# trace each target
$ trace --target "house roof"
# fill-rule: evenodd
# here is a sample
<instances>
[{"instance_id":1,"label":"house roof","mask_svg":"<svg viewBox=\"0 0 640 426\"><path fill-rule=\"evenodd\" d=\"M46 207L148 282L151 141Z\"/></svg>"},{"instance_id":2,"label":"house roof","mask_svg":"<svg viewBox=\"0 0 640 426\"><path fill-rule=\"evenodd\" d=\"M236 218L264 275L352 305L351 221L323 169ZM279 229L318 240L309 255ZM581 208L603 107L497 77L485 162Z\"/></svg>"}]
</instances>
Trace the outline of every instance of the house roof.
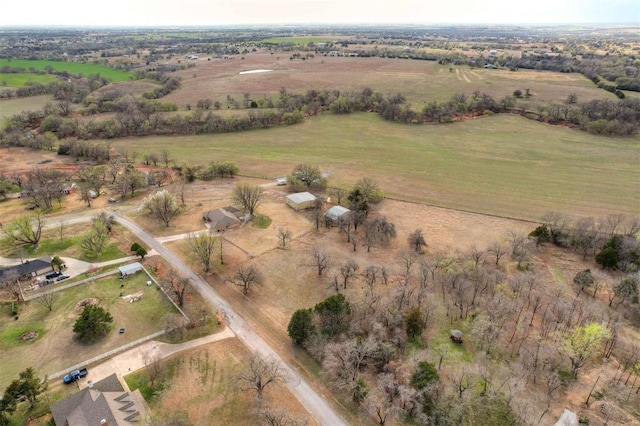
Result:
<instances>
[{"instance_id":1,"label":"house roof","mask_svg":"<svg viewBox=\"0 0 640 426\"><path fill-rule=\"evenodd\" d=\"M239 225L240 221L236 215L224 208L219 209L213 210L205 212L203 216L207 222L210 222L212 228L217 229L225 228L234 225ZM232 208L235 210L239 211L237 208Z\"/></svg>"},{"instance_id":2,"label":"house roof","mask_svg":"<svg viewBox=\"0 0 640 426\"><path fill-rule=\"evenodd\" d=\"M299 204L311 201L315 201L316 197L312 194L308 192L299 192L301 193L296 193L288 195L286 198L292 202L296 204Z\"/></svg>"},{"instance_id":3,"label":"house roof","mask_svg":"<svg viewBox=\"0 0 640 426\"><path fill-rule=\"evenodd\" d=\"M350 212L350 210L342 206L336 205L327 210L324 215L328 218L333 220L337 220L345 214L349 212Z\"/></svg>"},{"instance_id":4,"label":"house roof","mask_svg":"<svg viewBox=\"0 0 640 426\"><path fill-rule=\"evenodd\" d=\"M44 269L51 268L51 261L46 258L42 258L29 261L18 265L12 266L6 268L0 269L0 279L14 275L18 278L31 273Z\"/></svg>"},{"instance_id":5,"label":"house roof","mask_svg":"<svg viewBox=\"0 0 640 426\"><path fill-rule=\"evenodd\" d=\"M93 384L91 388L88 387L70 396L51 405L51 411L56 425L62 426L68 423L69 426L80 425L99 425L102 419L105 419L109 425L128 424L117 421L118 413L114 414L111 406L108 400L116 398L124 394L124 390L115 373L106 378Z\"/></svg>"},{"instance_id":6,"label":"house roof","mask_svg":"<svg viewBox=\"0 0 640 426\"><path fill-rule=\"evenodd\" d=\"M137 262L129 264L119 267L119 270L122 275L128 275L133 274L141 270L142 270L142 266L139 262Z\"/></svg>"}]
</instances>

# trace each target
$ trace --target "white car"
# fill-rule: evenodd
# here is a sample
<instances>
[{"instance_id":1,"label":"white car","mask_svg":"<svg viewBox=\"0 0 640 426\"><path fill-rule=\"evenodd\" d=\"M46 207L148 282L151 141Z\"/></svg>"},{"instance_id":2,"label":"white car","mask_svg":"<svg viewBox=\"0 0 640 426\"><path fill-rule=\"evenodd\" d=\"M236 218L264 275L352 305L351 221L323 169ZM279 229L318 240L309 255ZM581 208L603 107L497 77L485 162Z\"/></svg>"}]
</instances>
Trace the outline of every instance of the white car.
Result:
<instances>
[{"instance_id":1,"label":"white car","mask_svg":"<svg viewBox=\"0 0 640 426\"><path fill-rule=\"evenodd\" d=\"M275 180L277 185L280 186L286 185L286 178L280 177L282 178L276 178Z\"/></svg>"}]
</instances>

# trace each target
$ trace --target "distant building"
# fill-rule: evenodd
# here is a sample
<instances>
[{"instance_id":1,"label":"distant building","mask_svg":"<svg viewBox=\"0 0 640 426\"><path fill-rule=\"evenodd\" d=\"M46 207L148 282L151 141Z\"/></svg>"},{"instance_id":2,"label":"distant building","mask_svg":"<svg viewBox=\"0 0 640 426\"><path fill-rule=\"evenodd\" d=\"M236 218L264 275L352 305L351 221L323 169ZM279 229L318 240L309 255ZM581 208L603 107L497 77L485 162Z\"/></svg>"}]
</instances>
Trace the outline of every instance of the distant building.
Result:
<instances>
[{"instance_id":1,"label":"distant building","mask_svg":"<svg viewBox=\"0 0 640 426\"><path fill-rule=\"evenodd\" d=\"M316 201L316 197L312 194L308 192L302 192L298 193L291 194L286 197L286 204L295 210L301 210L311 208L315 205Z\"/></svg>"}]
</instances>

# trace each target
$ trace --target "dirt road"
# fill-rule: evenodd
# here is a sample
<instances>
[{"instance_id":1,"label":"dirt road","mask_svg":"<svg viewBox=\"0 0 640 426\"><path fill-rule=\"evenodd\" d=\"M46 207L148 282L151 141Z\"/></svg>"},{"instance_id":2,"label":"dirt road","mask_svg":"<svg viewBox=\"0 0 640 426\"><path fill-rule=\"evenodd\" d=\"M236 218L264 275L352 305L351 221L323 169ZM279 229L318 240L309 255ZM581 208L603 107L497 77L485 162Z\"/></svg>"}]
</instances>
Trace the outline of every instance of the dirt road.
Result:
<instances>
[{"instance_id":1,"label":"dirt road","mask_svg":"<svg viewBox=\"0 0 640 426\"><path fill-rule=\"evenodd\" d=\"M207 302L220 311L229 327L244 344L254 352L279 361L287 377L287 384L292 392L309 412L313 415L320 424L333 426L346 425L346 421L339 417L324 399L317 394L299 374L285 363L281 358L261 337L251 330L249 326L219 294L209 286L207 282L194 272L176 255L164 246L151 235L129 220L117 214L117 221L127 228L149 247L153 249L170 263L183 276L191 279L193 285Z\"/></svg>"}]
</instances>

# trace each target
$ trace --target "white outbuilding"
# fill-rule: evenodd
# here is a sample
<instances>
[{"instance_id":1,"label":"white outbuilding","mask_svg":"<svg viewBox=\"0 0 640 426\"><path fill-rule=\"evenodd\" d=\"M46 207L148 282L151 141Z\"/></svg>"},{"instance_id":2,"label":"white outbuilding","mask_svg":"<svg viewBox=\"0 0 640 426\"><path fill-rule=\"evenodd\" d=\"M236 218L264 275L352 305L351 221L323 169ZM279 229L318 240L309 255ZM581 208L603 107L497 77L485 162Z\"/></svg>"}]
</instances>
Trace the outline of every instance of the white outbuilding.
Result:
<instances>
[{"instance_id":1,"label":"white outbuilding","mask_svg":"<svg viewBox=\"0 0 640 426\"><path fill-rule=\"evenodd\" d=\"M311 208L315 205L316 201L316 197L312 194L308 192L302 192L298 193L291 194L286 197L286 204L295 210L301 210Z\"/></svg>"}]
</instances>

